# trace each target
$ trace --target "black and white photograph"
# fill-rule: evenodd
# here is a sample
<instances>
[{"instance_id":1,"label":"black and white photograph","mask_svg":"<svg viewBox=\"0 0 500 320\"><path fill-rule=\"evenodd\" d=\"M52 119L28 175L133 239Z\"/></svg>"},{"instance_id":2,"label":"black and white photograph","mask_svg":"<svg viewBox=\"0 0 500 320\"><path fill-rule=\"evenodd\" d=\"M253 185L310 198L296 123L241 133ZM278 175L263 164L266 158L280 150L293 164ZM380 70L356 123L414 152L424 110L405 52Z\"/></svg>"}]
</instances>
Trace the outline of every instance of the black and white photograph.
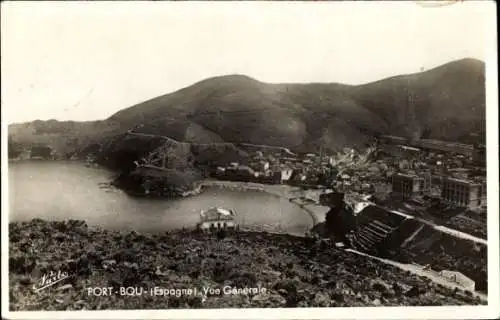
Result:
<instances>
[{"instance_id":1,"label":"black and white photograph","mask_svg":"<svg viewBox=\"0 0 500 320\"><path fill-rule=\"evenodd\" d=\"M305 1L301 2L189 1L67 1L41 2L5 1L1 8L2 198L2 318L188 318L193 319L300 318L459 319L499 317L498 92L495 3L491 1Z\"/></svg>"}]
</instances>

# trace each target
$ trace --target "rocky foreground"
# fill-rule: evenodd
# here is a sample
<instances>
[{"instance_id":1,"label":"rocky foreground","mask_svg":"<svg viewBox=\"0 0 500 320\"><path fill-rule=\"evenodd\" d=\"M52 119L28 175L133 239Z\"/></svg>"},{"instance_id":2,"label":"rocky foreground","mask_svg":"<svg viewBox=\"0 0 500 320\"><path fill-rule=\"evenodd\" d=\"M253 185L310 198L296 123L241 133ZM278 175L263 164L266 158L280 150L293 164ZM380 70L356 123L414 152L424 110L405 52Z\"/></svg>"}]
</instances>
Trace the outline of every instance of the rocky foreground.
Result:
<instances>
[{"instance_id":1,"label":"rocky foreground","mask_svg":"<svg viewBox=\"0 0 500 320\"><path fill-rule=\"evenodd\" d=\"M242 232L222 238L188 231L178 231L161 234L139 234L135 232L121 232L87 227L86 222L73 220L53 222L36 219L29 222L10 223L9 231L10 310L82 310L115 309L294 307L406 306L455 305L474 305L486 303L461 290L451 290L396 268L338 249L327 241L264 233ZM41 290L35 291L47 282L47 275L62 280ZM113 287L106 296L101 288Z\"/></svg>"}]
</instances>

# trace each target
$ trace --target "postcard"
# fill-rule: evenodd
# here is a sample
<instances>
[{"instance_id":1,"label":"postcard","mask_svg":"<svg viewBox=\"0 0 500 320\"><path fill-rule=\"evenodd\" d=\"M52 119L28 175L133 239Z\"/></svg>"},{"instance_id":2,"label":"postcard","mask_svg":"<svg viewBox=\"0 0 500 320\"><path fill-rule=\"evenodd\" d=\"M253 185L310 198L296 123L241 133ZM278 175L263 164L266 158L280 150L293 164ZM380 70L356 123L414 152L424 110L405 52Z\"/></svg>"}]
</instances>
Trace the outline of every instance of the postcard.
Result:
<instances>
[{"instance_id":1,"label":"postcard","mask_svg":"<svg viewBox=\"0 0 500 320\"><path fill-rule=\"evenodd\" d=\"M495 318L499 315L498 114L496 19L493 1L409 1L403 2L315 1L285 2L205 1L2 2L2 317L9 319L257 319L458 319Z\"/></svg>"}]
</instances>

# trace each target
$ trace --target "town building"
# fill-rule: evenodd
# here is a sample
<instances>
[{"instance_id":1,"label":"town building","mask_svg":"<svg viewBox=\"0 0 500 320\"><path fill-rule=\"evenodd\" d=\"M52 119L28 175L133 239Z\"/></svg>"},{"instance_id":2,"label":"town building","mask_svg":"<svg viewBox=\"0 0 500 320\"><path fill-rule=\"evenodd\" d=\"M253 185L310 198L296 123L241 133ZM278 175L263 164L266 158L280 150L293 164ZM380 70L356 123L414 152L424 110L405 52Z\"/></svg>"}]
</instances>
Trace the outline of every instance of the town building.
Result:
<instances>
[{"instance_id":1,"label":"town building","mask_svg":"<svg viewBox=\"0 0 500 320\"><path fill-rule=\"evenodd\" d=\"M403 137L387 135L383 135L378 138L380 144L406 144L408 143L408 139Z\"/></svg>"},{"instance_id":2,"label":"town building","mask_svg":"<svg viewBox=\"0 0 500 320\"><path fill-rule=\"evenodd\" d=\"M31 149L23 149L22 153L21 151L20 159L30 159L31 157Z\"/></svg>"},{"instance_id":3,"label":"town building","mask_svg":"<svg viewBox=\"0 0 500 320\"><path fill-rule=\"evenodd\" d=\"M443 270L439 272L440 276L456 283L465 289L471 291L475 291L475 282L461 273L456 271Z\"/></svg>"},{"instance_id":4,"label":"town building","mask_svg":"<svg viewBox=\"0 0 500 320\"><path fill-rule=\"evenodd\" d=\"M238 226L235 220L235 213L233 210L221 208L211 208L205 211L201 211L200 216L200 221L197 226L197 228L205 232L213 232L221 230L234 230L238 228Z\"/></svg>"},{"instance_id":5,"label":"town building","mask_svg":"<svg viewBox=\"0 0 500 320\"><path fill-rule=\"evenodd\" d=\"M302 160L295 157L282 157L282 161L287 162L294 164L296 163L300 163Z\"/></svg>"},{"instance_id":6,"label":"town building","mask_svg":"<svg viewBox=\"0 0 500 320\"><path fill-rule=\"evenodd\" d=\"M486 163L486 149L485 145L481 144L479 145L475 145L473 150L472 157L473 162L477 163L478 164L485 165Z\"/></svg>"},{"instance_id":7,"label":"town building","mask_svg":"<svg viewBox=\"0 0 500 320\"><path fill-rule=\"evenodd\" d=\"M438 140L432 139L416 139L417 137L410 139L402 137L386 135L381 135L383 136L378 137L379 147L386 147L393 151L400 150L397 152L401 151L400 147L394 148L392 149L388 146L393 145L403 145L407 147L411 147L417 149L429 151L462 154L468 156L472 155L473 151L473 146L471 145L447 141ZM411 152L413 150L407 149L406 150Z\"/></svg>"},{"instance_id":8,"label":"town building","mask_svg":"<svg viewBox=\"0 0 500 320\"><path fill-rule=\"evenodd\" d=\"M306 184L306 183L308 179L308 175L306 171L301 168L296 168L298 169L293 169L289 180L288 179L288 184L294 185L298 185L297 186Z\"/></svg>"},{"instance_id":9,"label":"town building","mask_svg":"<svg viewBox=\"0 0 500 320\"><path fill-rule=\"evenodd\" d=\"M407 159L412 159L421 155L421 150L417 148L412 147L405 145L382 144L381 146L380 144L379 150L393 157Z\"/></svg>"},{"instance_id":10,"label":"town building","mask_svg":"<svg viewBox=\"0 0 500 320\"><path fill-rule=\"evenodd\" d=\"M217 167L215 172L216 176L222 176L226 173L226 169L223 167Z\"/></svg>"},{"instance_id":11,"label":"town building","mask_svg":"<svg viewBox=\"0 0 500 320\"><path fill-rule=\"evenodd\" d=\"M450 153L462 154L467 156L471 156L473 152L473 146L471 145L453 142L445 141L430 139L422 139L415 143L415 147L426 150L431 151Z\"/></svg>"},{"instance_id":12,"label":"town building","mask_svg":"<svg viewBox=\"0 0 500 320\"><path fill-rule=\"evenodd\" d=\"M262 160L254 160L249 163L249 168L250 166L253 170L264 173L267 172L270 168L270 164L268 161Z\"/></svg>"},{"instance_id":13,"label":"town building","mask_svg":"<svg viewBox=\"0 0 500 320\"><path fill-rule=\"evenodd\" d=\"M258 173L250 167L242 165L233 165L233 164L225 168L219 167L216 171L216 178L225 180L238 181L244 181L248 182L258 176Z\"/></svg>"},{"instance_id":14,"label":"town building","mask_svg":"<svg viewBox=\"0 0 500 320\"><path fill-rule=\"evenodd\" d=\"M258 163L258 167L257 170L263 172L267 172L265 171L269 170L270 165L268 161L261 161Z\"/></svg>"},{"instance_id":15,"label":"town building","mask_svg":"<svg viewBox=\"0 0 500 320\"><path fill-rule=\"evenodd\" d=\"M432 173L429 171L419 174L419 177L423 178L420 181L420 189L423 195L424 194L430 195L432 190Z\"/></svg>"},{"instance_id":16,"label":"town building","mask_svg":"<svg viewBox=\"0 0 500 320\"><path fill-rule=\"evenodd\" d=\"M30 158L33 159L51 159L52 157L52 148L42 145L36 145L31 147L30 154Z\"/></svg>"},{"instance_id":17,"label":"town building","mask_svg":"<svg viewBox=\"0 0 500 320\"><path fill-rule=\"evenodd\" d=\"M482 192L483 192L481 184L471 181L460 179L448 177L442 180L441 195L442 199L447 203L460 207L465 207L471 210L477 210L481 207L482 203Z\"/></svg>"},{"instance_id":18,"label":"town building","mask_svg":"<svg viewBox=\"0 0 500 320\"><path fill-rule=\"evenodd\" d=\"M281 174L281 179L280 179L282 183L285 182L289 181L291 178L293 173L293 169L284 167L285 168L282 168L280 172Z\"/></svg>"},{"instance_id":19,"label":"town building","mask_svg":"<svg viewBox=\"0 0 500 320\"><path fill-rule=\"evenodd\" d=\"M393 194L399 195L404 199L410 198L414 196L422 194L425 190L424 187L426 183L424 178L413 174L396 173L398 174L393 175L392 180L392 190Z\"/></svg>"}]
</instances>

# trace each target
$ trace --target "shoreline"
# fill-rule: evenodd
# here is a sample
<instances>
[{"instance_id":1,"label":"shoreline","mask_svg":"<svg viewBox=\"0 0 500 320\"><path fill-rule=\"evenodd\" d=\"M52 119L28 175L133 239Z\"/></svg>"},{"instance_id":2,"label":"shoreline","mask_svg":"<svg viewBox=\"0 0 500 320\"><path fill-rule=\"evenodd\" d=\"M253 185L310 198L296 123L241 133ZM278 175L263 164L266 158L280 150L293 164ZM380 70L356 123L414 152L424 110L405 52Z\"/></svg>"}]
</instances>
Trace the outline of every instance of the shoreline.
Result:
<instances>
[{"instance_id":1,"label":"shoreline","mask_svg":"<svg viewBox=\"0 0 500 320\"><path fill-rule=\"evenodd\" d=\"M303 198L307 198L307 194L311 190L303 190L297 187L286 185L269 185L250 182L229 181L217 180L204 180L199 182L193 191L188 194L191 195L195 195L203 192L203 188L217 188L241 191L254 191L263 192L287 200L300 208L309 215L312 221L312 227L313 227L322 222L318 216L318 214L308 207L308 204L298 203L295 199L303 197ZM324 206L318 205L316 205L322 207Z\"/></svg>"},{"instance_id":2,"label":"shoreline","mask_svg":"<svg viewBox=\"0 0 500 320\"><path fill-rule=\"evenodd\" d=\"M299 208L307 214L311 220L311 227L307 230L310 231L317 225L323 222L320 216L321 214L316 212L308 206L312 206L311 204L306 204L300 203L296 200L302 198L307 198L308 193L318 194L310 189L304 190L300 188L287 185L269 185L252 182L235 181L215 180L206 179L196 182L194 188L188 191L183 192L180 196L171 198L174 199L183 199L198 195L204 192L204 189L215 188L244 192L247 191L252 191L261 192L279 198L287 200L291 203ZM133 194L115 186L117 188L133 196L143 197L147 197L147 195L141 194ZM315 206L325 208L325 213L330 209L327 207L319 205L313 205ZM289 234L285 230L279 234ZM168 200L168 197L159 197Z\"/></svg>"},{"instance_id":3,"label":"shoreline","mask_svg":"<svg viewBox=\"0 0 500 320\"><path fill-rule=\"evenodd\" d=\"M317 191L310 189L305 190L298 187L287 185L270 185L252 182L215 180L209 179L205 179L195 183L195 187L193 189L183 192L178 198L186 198L191 196L195 196L203 192L203 188L219 188L240 191L254 191L263 192L273 196L285 199L297 206L308 214L312 221L311 229L318 224L322 222L318 214L313 209L309 208L310 204L302 204L295 200L299 198L307 198L308 193L311 194L318 195ZM103 167L100 165L92 164L91 166L87 166L88 163L84 160L80 159L72 159L57 160L51 159L9 159L9 162L26 162L35 161L56 162L60 161L64 162L79 163L84 165L88 168L97 167ZM140 193L133 193L115 185L113 180L107 183L108 186L113 186L118 189L133 196L142 197L148 197L148 195ZM325 207L325 214L328 210L328 207ZM316 205L315 206L323 207L322 205Z\"/></svg>"}]
</instances>

